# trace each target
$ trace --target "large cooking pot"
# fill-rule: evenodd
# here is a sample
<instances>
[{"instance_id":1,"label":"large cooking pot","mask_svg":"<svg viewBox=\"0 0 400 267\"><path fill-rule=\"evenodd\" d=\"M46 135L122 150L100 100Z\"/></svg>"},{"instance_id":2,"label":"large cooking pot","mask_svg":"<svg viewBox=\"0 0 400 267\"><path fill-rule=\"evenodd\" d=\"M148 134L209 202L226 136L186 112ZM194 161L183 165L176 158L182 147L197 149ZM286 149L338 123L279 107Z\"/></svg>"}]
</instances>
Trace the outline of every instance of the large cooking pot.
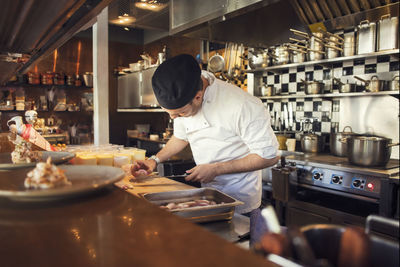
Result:
<instances>
[{"instance_id":1,"label":"large cooking pot","mask_svg":"<svg viewBox=\"0 0 400 267\"><path fill-rule=\"evenodd\" d=\"M318 94L322 92L324 88L324 83L317 81L313 81L309 82L309 81L302 80L302 83L305 84L305 93L308 94Z\"/></svg>"},{"instance_id":2,"label":"large cooking pot","mask_svg":"<svg viewBox=\"0 0 400 267\"><path fill-rule=\"evenodd\" d=\"M321 151L322 149L322 141L321 137L315 134L311 133L306 133L308 134L303 134L301 137L301 148L303 152L310 153L317 153Z\"/></svg>"},{"instance_id":3,"label":"large cooking pot","mask_svg":"<svg viewBox=\"0 0 400 267\"><path fill-rule=\"evenodd\" d=\"M289 45L287 44L283 44L279 46L277 46L274 50L274 56L273 61L275 65L281 65L289 63L290 59L290 54Z\"/></svg>"},{"instance_id":4,"label":"large cooking pot","mask_svg":"<svg viewBox=\"0 0 400 267\"><path fill-rule=\"evenodd\" d=\"M370 167L375 166L385 166L390 159L391 151L391 147L399 145L399 143L391 143L392 139L377 136L359 135L354 135L344 139L340 141L347 144L347 157L349 162L353 164Z\"/></svg>"},{"instance_id":5,"label":"large cooking pot","mask_svg":"<svg viewBox=\"0 0 400 267\"><path fill-rule=\"evenodd\" d=\"M340 142L345 139L352 136L357 135L357 134L353 132L351 127L349 126L345 126L342 132L332 133L331 132L330 141L330 150L333 155L341 157L346 157L347 155L347 141L346 143ZM350 131L346 131L347 128Z\"/></svg>"}]
</instances>

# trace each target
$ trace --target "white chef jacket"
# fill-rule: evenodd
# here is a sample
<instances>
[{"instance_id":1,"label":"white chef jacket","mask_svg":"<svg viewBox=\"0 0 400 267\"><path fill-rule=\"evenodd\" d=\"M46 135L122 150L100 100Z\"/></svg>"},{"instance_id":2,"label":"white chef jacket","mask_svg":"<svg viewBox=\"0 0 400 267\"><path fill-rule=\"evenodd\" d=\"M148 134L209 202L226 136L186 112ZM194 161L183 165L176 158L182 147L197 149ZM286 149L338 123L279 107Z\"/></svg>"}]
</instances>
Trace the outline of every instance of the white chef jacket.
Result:
<instances>
[{"instance_id":1,"label":"white chef jacket","mask_svg":"<svg viewBox=\"0 0 400 267\"><path fill-rule=\"evenodd\" d=\"M194 116L186 117L179 117L174 119L174 136L190 143L195 163L198 165L203 164L228 161L242 158L250 154L257 154L265 159L277 157L278 143L271 127L269 114L260 100L236 86L217 79L210 72L202 71L202 76L210 82L205 92L201 109ZM262 187L261 170L256 171L221 175L209 183L202 183L202 187L211 187L221 191L245 203L235 209L239 213L246 213L260 206L261 202Z\"/></svg>"}]
</instances>

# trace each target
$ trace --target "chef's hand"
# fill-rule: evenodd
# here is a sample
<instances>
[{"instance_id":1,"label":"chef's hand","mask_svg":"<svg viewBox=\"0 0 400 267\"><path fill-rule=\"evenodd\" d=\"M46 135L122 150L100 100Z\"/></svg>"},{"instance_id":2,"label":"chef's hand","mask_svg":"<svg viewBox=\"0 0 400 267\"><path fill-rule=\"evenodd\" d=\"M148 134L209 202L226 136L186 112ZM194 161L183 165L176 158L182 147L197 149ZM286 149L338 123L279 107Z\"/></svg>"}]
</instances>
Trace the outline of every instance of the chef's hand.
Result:
<instances>
[{"instance_id":1,"label":"chef's hand","mask_svg":"<svg viewBox=\"0 0 400 267\"><path fill-rule=\"evenodd\" d=\"M190 181L195 181L204 183L208 183L212 181L218 174L217 175L216 165L214 164L201 164L203 165L198 165L191 169L186 171L188 175L185 179L185 180Z\"/></svg>"},{"instance_id":2,"label":"chef's hand","mask_svg":"<svg viewBox=\"0 0 400 267\"><path fill-rule=\"evenodd\" d=\"M149 175L152 173L156 166L156 162L153 160L139 160L130 165L130 172L134 177L145 175Z\"/></svg>"}]
</instances>

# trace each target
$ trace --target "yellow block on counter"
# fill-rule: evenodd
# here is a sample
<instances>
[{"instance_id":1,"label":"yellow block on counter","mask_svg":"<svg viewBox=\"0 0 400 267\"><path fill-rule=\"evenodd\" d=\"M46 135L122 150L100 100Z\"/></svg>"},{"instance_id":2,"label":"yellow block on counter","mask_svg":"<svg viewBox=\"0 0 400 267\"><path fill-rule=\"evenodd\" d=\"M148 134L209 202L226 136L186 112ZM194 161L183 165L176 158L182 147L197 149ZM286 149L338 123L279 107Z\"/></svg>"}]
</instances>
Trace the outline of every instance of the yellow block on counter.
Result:
<instances>
[{"instance_id":1,"label":"yellow block on counter","mask_svg":"<svg viewBox=\"0 0 400 267\"><path fill-rule=\"evenodd\" d=\"M132 158L130 154L126 153L115 153L114 156L113 163L115 167L122 167L122 166L127 164L131 164L132 162L131 158Z\"/></svg>"},{"instance_id":2,"label":"yellow block on counter","mask_svg":"<svg viewBox=\"0 0 400 267\"><path fill-rule=\"evenodd\" d=\"M96 155L98 165L113 166L114 157L113 154L109 153L101 153Z\"/></svg>"},{"instance_id":3,"label":"yellow block on counter","mask_svg":"<svg viewBox=\"0 0 400 267\"><path fill-rule=\"evenodd\" d=\"M97 165L97 158L95 154L89 153L86 154L82 153L77 155L75 160L75 164L80 165Z\"/></svg>"}]
</instances>

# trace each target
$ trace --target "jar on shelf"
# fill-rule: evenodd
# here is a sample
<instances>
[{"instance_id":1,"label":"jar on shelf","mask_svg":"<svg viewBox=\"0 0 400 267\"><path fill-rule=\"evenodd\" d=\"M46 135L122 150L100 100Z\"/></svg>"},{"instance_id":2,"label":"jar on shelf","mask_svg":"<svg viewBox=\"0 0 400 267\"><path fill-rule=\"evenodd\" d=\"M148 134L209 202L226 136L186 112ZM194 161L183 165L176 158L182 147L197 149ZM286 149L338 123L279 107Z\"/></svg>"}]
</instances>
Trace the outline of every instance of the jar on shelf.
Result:
<instances>
[{"instance_id":1,"label":"jar on shelf","mask_svg":"<svg viewBox=\"0 0 400 267\"><path fill-rule=\"evenodd\" d=\"M43 74L42 75L42 84L47 85L52 85L53 83L54 73L53 73L49 71Z\"/></svg>"},{"instance_id":2,"label":"jar on shelf","mask_svg":"<svg viewBox=\"0 0 400 267\"><path fill-rule=\"evenodd\" d=\"M54 76L54 84L57 85L64 85L65 83L65 77L63 73L55 73Z\"/></svg>"},{"instance_id":3,"label":"jar on shelf","mask_svg":"<svg viewBox=\"0 0 400 267\"><path fill-rule=\"evenodd\" d=\"M28 83L31 84L40 84L40 74L35 72L29 72L28 75Z\"/></svg>"},{"instance_id":4,"label":"jar on shelf","mask_svg":"<svg viewBox=\"0 0 400 267\"><path fill-rule=\"evenodd\" d=\"M75 84L75 79L74 75L68 74L66 77L66 84L70 86L76 85Z\"/></svg>"},{"instance_id":5,"label":"jar on shelf","mask_svg":"<svg viewBox=\"0 0 400 267\"><path fill-rule=\"evenodd\" d=\"M80 75L76 75L75 84L75 86L82 86L82 79L81 81Z\"/></svg>"}]
</instances>

